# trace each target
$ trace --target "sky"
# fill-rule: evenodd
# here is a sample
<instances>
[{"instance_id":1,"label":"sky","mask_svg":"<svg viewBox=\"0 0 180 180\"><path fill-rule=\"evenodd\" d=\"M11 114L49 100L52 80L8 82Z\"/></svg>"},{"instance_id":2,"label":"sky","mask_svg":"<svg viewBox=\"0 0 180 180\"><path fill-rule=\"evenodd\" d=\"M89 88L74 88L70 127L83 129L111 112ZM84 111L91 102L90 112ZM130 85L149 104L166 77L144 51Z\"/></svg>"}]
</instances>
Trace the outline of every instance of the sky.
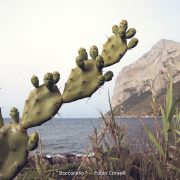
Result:
<instances>
[{"instance_id":1,"label":"sky","mask_svg":"<svg viewBox=\"0 0 180 180\"><path fill-rule=\"evenodd\" d=\"M134 62L150 49L158 41L163 38L180 42L180 12L179 10L180 4L179 0L123 0L53 0L1 0L0 3L0 93L0 104L4 117L9 117L9 112L12 106L16 106L22 114L25 99L33 88L30 81L32 75L37 75L42 83L43 77L46 72L60 71L61 79L57 86L60 87L61 92L72 68L75 67L75 58L80 47L85 47L89 52L89 47L93 45L97 46L101 53L102 45L111 34L111 29L112 25L117 24L123 19L127 20L130 28L135 27L137 31L136 37L140 40L138 46L132 50L127 52L125 56L122 58L121 62L105 69L105 72L111 69L114 73L114 77L112 81L108 82L89 99L85 99L63 105L60 110L59 113L62 118L76 118L80 117L91 118L100 116L99 111L107 112L109 108L108 99L108 92L112 97L116 78L122 68Z\"/></svg>"}]
</instances>

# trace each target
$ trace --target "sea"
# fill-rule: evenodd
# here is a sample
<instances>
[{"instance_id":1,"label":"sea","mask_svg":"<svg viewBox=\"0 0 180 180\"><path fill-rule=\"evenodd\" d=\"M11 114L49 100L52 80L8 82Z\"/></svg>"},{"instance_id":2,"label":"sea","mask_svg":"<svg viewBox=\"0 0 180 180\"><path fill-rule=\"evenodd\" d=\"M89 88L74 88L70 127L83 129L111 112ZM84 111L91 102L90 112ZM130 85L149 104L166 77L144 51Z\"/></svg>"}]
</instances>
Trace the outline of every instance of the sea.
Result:
<instances>
[{"instance_id":1,"label":"sea","mask_svg":"<svg viewBox=\"0 0 180 180\"><path fill-rule=\"evenodd\" d=\"M32 128L28 130L28 135L34 132L38 132L40 136L41 142L41 147L34 151L40 152L41 150L43 154L47 154L54 155L58 154L62 155L67 154L85 154L91 147L90 138L89 138L92 134L95 127L100 132L104 125L104 121L100 118L55 118L40 126ZM119 123L125 128L125 142L132 150L139 151L142 146L147 140L147 136L142 126L142 122L146 124L149 128L155 131L155 125L154 118L150 117L143 118L131 117L125 117L123 118L117 117L116 120ZM9 122L10 120L6 118L6 122ZM160 118L158 118L157 121L159 123Z\"/></svg>"}]
</instances>

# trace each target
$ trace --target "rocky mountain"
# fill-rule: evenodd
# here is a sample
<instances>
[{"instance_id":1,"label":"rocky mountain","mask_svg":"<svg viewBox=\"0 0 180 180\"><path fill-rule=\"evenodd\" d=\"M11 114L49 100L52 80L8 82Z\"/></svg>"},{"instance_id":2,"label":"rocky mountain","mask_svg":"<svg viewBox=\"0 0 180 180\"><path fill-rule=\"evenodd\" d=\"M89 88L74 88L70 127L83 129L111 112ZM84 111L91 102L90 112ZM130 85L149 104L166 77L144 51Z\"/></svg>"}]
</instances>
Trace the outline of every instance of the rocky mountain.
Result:
<instances>
[{"instance_id":1,"label":"rocky mountain","mask_svg":"<svg viewBox=\"0 0 180 180\"><path fill-rule=\"evenodd\" d=\"M173 78L174 92L174 98L180 97L180 43L168 40L162 39L154 45L150 51L146 53L139 59L137 61L122 69L117 78L113 95L112 100L111 100L115 115L125 114L126 115L151 115L152 113L151 102L152 104L152 95L156 98L157 104L164 104L164 99L170 73L171 73Z\"/></svg>"}]
</instances>

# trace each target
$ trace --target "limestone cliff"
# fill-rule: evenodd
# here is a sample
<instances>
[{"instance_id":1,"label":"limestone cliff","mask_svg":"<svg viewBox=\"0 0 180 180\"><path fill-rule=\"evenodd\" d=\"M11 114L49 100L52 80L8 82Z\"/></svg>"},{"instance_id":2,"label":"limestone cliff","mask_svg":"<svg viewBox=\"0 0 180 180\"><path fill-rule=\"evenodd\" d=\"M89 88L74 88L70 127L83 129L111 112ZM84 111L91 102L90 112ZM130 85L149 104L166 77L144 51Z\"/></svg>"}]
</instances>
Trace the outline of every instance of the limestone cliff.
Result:
<instances>
[{"instance_id":1,"label":"limestone cliff","mask_svg":"<svg viewBox=\"0 0 180 180\"><path fill-rule=\"evenodd\" d=\"M146 114L150 115L152 112L150 103L152 98L152 90L153 90L158 102L163 103L163 101L167 85L168 76L171 72L173 78L173 82L174 86L175 96L180 96L180 43L168 40L162 39L154 45L150 51L146 53L139 59L132 64L122 69L117 78L113 95L112 100L112 105L114 109L116 115L120 115L122 113L133 115L141 114L146 115Z\"/></svg>"}]
</instances>

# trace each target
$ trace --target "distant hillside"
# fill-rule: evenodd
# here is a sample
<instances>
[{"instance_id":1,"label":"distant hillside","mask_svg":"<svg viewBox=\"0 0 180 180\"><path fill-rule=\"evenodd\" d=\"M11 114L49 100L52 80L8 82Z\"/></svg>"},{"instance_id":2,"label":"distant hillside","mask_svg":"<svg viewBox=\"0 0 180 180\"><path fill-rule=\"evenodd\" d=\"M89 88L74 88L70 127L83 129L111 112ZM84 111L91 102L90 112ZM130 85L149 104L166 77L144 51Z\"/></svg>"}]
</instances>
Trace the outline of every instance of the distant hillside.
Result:
<instances>
[{"instance_id":1,"label":"distant hillside","mask_svg":"<svg viewBox=\"0 0 180 180\"><path fill-rule=\"evenodd\" d=\"M112 100L112 104L115 115L121 115L119 114L130 115L152 115L151 101L152 103L151 82L153 87L152 87L155 92L157 104L164 104L166 88L167 88L168 76L171 71L172 76L173 76L174 96L175 99L180 96L180 43L168 40L162 39L152 47L152 49L135 62L132 64L124 68L119 74L117 78L113 95Z\"/></svg>"}]
</instances>

